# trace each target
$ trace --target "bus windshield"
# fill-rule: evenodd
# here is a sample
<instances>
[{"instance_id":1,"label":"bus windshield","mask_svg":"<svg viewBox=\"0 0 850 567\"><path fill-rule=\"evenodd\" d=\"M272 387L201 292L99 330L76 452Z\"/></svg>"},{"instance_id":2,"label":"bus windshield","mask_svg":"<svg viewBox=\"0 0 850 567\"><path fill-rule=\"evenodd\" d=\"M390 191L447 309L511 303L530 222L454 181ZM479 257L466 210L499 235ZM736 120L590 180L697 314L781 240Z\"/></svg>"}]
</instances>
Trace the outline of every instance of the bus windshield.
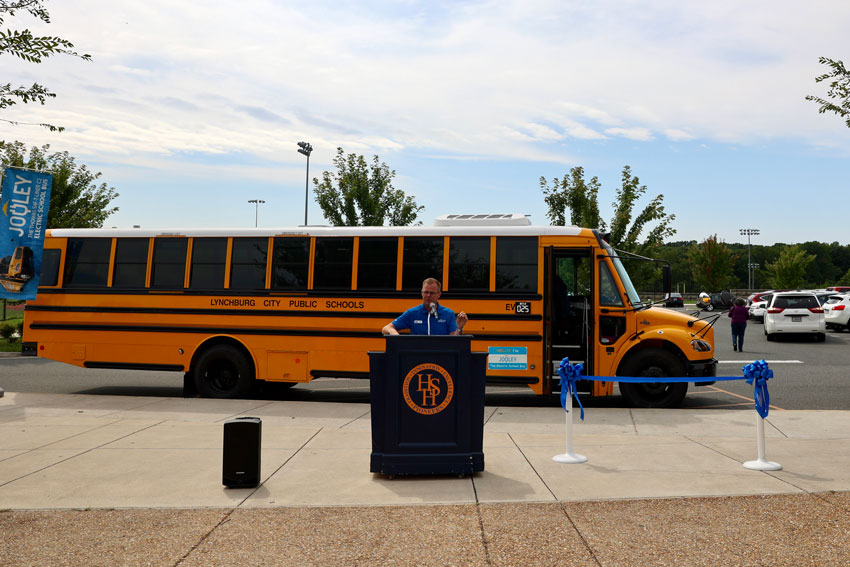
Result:
<instances>
[{"instance_id":1,"label":"bus windshield","mask_svg":"<svg viewBox=\"0 0 850 567\"><path fill-rule=\"evenodd\" d=\"M623 265L621 260L613 249L608 243L603 241L603 246L611 259L627 294L628 299L634 308L642 308L643 304L635 287L627 271Z\"/></svg>"}]
</instances>

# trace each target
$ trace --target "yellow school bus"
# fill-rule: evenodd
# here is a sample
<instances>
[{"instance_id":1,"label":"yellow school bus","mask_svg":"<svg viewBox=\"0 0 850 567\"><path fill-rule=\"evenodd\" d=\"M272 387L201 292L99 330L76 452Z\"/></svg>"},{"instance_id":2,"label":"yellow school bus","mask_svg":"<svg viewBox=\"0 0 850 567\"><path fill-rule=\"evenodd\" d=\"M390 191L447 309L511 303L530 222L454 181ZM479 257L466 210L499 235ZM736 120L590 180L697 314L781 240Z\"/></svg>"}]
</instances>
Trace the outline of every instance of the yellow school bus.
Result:
<instances>
[{"instance_id":1,"label":"yellow school bus","mask_svg":"<svg viewBox=\"0 0 850 567\"><path fill-rule=\"evenodd\" d=\"M444 215L431 226L399 227L299 227L275 229L57 229L47 231L38 298L28 302L25 314L25 350L39 356L88 368L169 370L182 373L203 397L234 397L248 395L256 381L299 384L321 377L369 377L368 350L383 350L382 326L419 302L423 279L433 276L443 282L441 304L470 316L463 333L473 335L472 350L488 352L487 383L527 386L542 396L560 390L556 367L564 356L585 365L585 376L689 376L710 379L716 373L713 330L690 315L642 303L618 255L597 231L578 227L532 226L524 215ZM668 407L680 404L688 384L623 384L620 391L636 406ZM583 381L578 390L602 397L613 393L613 382Z\"/></svg>"},{"instance_id":2,"label":"yellow school bus","mask_svg":"<svg viewBox=\"0 0 850 567\"><path fill-rule=\"evenodd\" d=\"M19 246L13 252L10 256L0 258L0 283L6 291L15 292L20 292L24 286L34 275L33 266L33 255L32 251L29 247Z\"/></svg>"}]
</instances>

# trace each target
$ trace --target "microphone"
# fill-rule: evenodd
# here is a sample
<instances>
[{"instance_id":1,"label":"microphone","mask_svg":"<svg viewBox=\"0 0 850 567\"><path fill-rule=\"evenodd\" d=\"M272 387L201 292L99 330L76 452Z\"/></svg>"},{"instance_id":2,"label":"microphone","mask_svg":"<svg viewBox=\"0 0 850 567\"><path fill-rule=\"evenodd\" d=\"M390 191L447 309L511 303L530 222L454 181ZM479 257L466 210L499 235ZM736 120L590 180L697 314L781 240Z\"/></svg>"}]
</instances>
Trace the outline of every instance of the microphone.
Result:
<instances>
[{"instance_id":1,"label":"microphone","mask_svg":"<svg viewBox=\"0 0 850 567\"><path fill-rule=\"evenodd\" d=\"M437 315L436 304L433 302L431 302L429 306L431 315L433 315L435 318Z\"/></svg>"}]
</instances>

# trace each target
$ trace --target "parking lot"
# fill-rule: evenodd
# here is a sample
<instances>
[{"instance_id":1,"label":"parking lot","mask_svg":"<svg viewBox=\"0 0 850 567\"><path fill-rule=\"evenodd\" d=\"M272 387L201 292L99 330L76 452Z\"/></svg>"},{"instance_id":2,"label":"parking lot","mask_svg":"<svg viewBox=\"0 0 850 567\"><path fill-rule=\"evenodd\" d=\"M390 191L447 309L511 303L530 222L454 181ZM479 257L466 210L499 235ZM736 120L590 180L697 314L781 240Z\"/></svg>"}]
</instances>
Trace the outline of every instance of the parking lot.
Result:
<instances>
[{"instance_id":1,"label":"parking lot","mask_svg":"<svg viewBox=\"0 0 850 567\"><path fill-rule=\"evenodd\" d=\"M703 319L721 315L714 326L715 332L719 376L742 376L742 365L765 358L776 376L769 384L772 407L785 409L847 409L850 405L850 390L847 386L850 361L850 332L827 331L825 343L815 342L812 337L782 337L769 343L764 337L762 324L755 322L748 323L743 352L733 352L731 344L730 321L726 314L716 312L700 314ZM0 357L0 387L8 391L144 396L182 396L182 375L177 373L83 369L49 360L27 357ZM369 403L368 381L347 379L321 379L289 389L269 388L259 394L262 398L328 402ZM749 409L753 406L752 388L742 380L721 382L709 387L691 387L684 403L685 408L732 408ZM487 405L533 406L557 405L556 397L542 398L525 389L490 386L487 390ZM619 395L607 398L591 399L584 397L581 402L587 407L622 407L625 403ZM692 306L679 309L689 313L695 312Z\"/></svg>"}]
</instances>

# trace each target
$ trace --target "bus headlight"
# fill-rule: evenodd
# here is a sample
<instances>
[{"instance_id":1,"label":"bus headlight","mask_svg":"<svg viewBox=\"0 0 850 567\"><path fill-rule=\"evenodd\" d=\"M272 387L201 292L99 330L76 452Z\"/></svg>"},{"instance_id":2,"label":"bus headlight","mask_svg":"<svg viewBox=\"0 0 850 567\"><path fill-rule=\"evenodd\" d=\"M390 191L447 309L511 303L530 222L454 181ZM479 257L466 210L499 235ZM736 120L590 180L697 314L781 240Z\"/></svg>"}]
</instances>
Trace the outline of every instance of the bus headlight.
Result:
<instances>
[{"instance_id":1,"label":"bus headlight","mask_svg":"<svg viewBox=\"0 0 850 567\"><path fill-rule=\"evenodd\" d=\"M695 339L691 341L691 345L694 350L698 352L707 352L711 351L711 345L706 341L699 339Z\"/></svg>"}]
</instances>

